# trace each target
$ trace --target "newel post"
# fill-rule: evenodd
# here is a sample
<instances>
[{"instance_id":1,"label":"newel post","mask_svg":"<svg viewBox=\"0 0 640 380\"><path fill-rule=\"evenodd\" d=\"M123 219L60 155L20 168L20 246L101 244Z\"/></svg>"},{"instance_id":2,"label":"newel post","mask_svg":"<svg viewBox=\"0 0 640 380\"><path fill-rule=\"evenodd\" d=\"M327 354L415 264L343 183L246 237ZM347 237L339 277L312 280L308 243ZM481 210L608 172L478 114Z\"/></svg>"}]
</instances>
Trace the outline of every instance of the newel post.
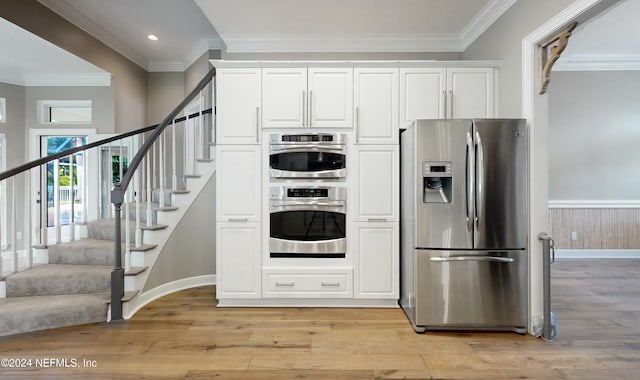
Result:
<instances>
[{"instance_id":1,"label":"newel post","mask_svg":"<svg viewBox=\"0 0 640 380\"><path fill-rule=\"evenodd\" d=\"M111 273L111 322L123 320L122 299L124 295L124 271L122 267L122 260L121 225L121 207L124 200L124 193L121 187L120 183L115 183L111 193L111 201L114 206L115 216L114 214L115 222L114 263L114 267Z\"/></svg>"}]
</instances>

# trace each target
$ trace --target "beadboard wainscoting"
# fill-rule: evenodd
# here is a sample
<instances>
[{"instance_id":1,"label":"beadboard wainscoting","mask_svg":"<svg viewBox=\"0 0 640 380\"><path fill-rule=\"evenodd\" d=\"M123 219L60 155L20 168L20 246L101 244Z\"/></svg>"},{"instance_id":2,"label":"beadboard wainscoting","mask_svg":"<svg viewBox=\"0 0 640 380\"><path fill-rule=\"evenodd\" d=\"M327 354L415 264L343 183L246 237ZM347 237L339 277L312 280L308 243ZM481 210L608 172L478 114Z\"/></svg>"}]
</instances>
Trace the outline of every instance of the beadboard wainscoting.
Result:
<instances>
[{"instance_id":1,"label":"beadboard wainscoting","mask_svg":"<svg viewBox=\"0 0 640 380\"><path fill-rule=\"evenodd\" d=\"M550 226L556 250L556 257L567 258L640 258L640 201L633 200L629 201L549 201Z\"/></svg>"}]
</instances>

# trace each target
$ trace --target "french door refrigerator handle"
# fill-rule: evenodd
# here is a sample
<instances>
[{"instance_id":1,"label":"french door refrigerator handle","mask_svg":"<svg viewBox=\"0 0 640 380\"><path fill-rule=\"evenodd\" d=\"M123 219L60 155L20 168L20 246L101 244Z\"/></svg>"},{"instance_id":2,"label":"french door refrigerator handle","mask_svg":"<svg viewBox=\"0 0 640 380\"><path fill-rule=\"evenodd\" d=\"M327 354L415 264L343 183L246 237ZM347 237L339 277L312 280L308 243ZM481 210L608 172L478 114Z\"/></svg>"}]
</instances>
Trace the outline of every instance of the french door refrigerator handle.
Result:
<instances>
[{"instance_id":1,"label":"french door refrigerator handle","mask_svg":"<svg viewBox=\"0 0 640 380\"><path fill-rule=\"evenodd\" d=\"M466 200L466 221L468 230L472 229L474 220L473 215L473 204L475 196L474 193L475 189L474 182L474 172L475 168L474 161L474 150L472 137L470 132L467 132L466 155L466 182L465 186Z\"/></svg>"},{"instance_id":2,"label":"french door refrigerator handle","mask_svg":"<svg viewBox=\"0 0 640 380\"><path fill-rule=\"evenodd\" d=\"M433 257L428 260L435 262L445 262L466 261L490 261L507 263L511 263L515 261L513 258L496 257L484 256L455 256L451 257Z\"/></svg>"},{"instance_id":3,"label":"french door refrigerator handle","mask_svg":"<svg viewBox=\"0 0 640 380\"><path fill-rule=\"evenodd\" d=\"M476 163L476 173L477 179L476 186L477 184L476 197L476 205L475 216L476 228L480 225L482 217L482 213L484 208L484 187L485 183L484 179L484 153L482 141L480 134L476 131L476 152L477 156Z\"/></svg>"}]
</instances>

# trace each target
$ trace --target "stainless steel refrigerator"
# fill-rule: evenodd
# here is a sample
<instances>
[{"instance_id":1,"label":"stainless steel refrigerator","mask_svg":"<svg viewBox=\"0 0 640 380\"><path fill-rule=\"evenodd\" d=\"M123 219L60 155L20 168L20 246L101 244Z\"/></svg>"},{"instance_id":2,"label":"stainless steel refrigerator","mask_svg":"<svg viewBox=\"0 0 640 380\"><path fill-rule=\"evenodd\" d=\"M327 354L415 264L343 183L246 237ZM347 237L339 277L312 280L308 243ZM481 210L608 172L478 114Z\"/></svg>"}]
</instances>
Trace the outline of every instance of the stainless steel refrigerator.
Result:
<instances>
[{"instance_id":1,"label":"stainless steel refrigerator","mask_svg":"<svg viewBox=\"0 0 640 380\"><path fill-rule=\"evenodd\" d=\"M401 134L401 305L417 332L433 329L511 330L524 333L527 327L528 291L528 259L527 255L528 221L528 136L525 121L518 119L476 119L472 120L418 120Z\"/></svg>"}]
</instances>

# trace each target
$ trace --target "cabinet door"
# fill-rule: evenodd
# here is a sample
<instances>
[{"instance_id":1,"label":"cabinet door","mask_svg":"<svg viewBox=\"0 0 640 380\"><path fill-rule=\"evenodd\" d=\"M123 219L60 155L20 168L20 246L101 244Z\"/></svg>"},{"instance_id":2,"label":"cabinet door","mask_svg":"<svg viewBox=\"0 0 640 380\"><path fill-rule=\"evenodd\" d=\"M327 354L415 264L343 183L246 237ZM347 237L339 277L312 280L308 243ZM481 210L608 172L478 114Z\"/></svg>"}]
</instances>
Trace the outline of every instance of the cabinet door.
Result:
<instances>
[{"instance_id":1,"label":"cabinet door","mask_svg":"<svg viewBox=\"0 0 640 380\"><path fill-rule=\"evenodd\" d=\"M216 97L217 101L216 108L216 144L257 144L259 139L261 96L261 69L247 68L225 68L217 70L216 83Z\"/></svg>"},{"instance_id":2,"label":"cabinet door","mask_svg":"<svg viewBox=\"0 0 640 380\"><path fill-rule=\"evenodd\" d=\"M351 128L353 125L353 68L308 68L308 99L309 103L308 112L308 127L340 127Z\"/></svg>"},{"instance_id":3,"label":"cabinet door","mask_svg":"<svg viewBox=\"0 0 640 380\"><path fill-rule=\"evenodd\" d=\"M222 145L217 147L216 156L217 163L216 202L217 221L260 221L261 172L260 146L240 146Z\"/></svg>"},{"instance_id":4,"label":"cabinet door","mask_svg":"<svg viewBox=\"0 0 640 380\"><path fill-rule=\"evenodd\" d=\"M261 298L260 223L250 222L225 222L216 224L216 291L218 299L231 298Z\"/></svg>"},{"instance_id":5,"label":"cabinet door","mask_svg":"<svg viewBox=\"0 0 640 380\"><path fill-rule=\"evenodd\" d=\"M354 70L354 93L355 115L355 139L357 144L398 144L398 101L399 87L398 83L399 69L393 68L360 68Z\"/></svg>"},{"instance_id":6,"label":"cabinet door","mask_svg":"<svg viewBox=\"0 0 640 380\"><path fill-rule=\"evenodd\" d=\"M400 70L400 127L403 128L410 126L412 121L418 119L439 119L445 117L445 106L446 70L435 68L404 68Z\"/></svg>"},{"instance_id":7,"label":"cabinet door","mask_svg":"<svg viewBox=\"0 0 640 380\"><path fill-rule=\"evenodd\" d=\"M264 68L262 71L262 102L263 106L262 119L263 127L268 128L302 127L307 125L306 117L308 95L307 90L307 68Z\"/></svg>"},{"instance_id":8,"label":"cabinet door","mask_svg":"<svg viewBox=\"0 0 640 380\"><path fill-rule=\"evenodd\" d=\"M383 223L365 222L363 223L355 223L354 242L355 261L354 266L355 270L354 283L354 298L395 299L399 298L399 222L389 222Z\"/></svg>"},{"instance_id":9,"label":"cabinet door","mask_svg":"<svg viewBox=\"0 0 640 380\"><path fill-rule=\"evenodd\" d=\"M451 68L447 70L447 90L448 88L447 112L448 118L489 118L494 117L494 101L493 88L494 81L492 68Z\"/></svg>"},{"instance_id":10,"label":"cabinet door","mask_svg":"<svg viewBox=\"0 0 640 380\"><path fill-rule=\"evenodd\" d=\"M399 221L399 146L367 145L356 146L355 153L355 163L356 191L349 194L354 198L355 210L355 220L362 221Z\"/></svg>"}]
</instances>

